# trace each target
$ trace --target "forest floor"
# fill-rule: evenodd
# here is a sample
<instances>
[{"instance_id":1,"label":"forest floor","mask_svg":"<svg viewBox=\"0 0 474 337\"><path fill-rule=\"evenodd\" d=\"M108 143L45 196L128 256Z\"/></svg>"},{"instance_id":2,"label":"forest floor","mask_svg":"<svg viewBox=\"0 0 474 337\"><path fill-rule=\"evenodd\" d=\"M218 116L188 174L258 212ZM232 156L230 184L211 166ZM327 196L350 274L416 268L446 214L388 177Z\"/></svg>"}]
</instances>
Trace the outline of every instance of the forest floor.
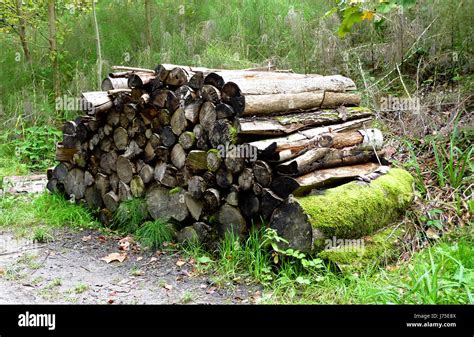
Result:
<instances>
[{"instance_id":1,"label":"forest floor","mask_svg":"<svg viewBox=\"0 0 474 337\"><path fill-rule=\"evenodd\" d=\"M98 230L84 230L62 229L54 232L54 241L40 244L24 239L19 239L9 231L0 232L0 273L4 275L0 280L0 304L13 304L17 303L30 304L61 303L96 304L232 304L256 302L260 290L256 287L238 286L227 288L213 286L212 280L206 275L195 273L193 259L182 257L179 253L158 251L154 253L150 251L143 251L132 241L115 236L103 235ZM115 253L127 258L122 262L116 260L109 263L101 259Z\"/></svg>"}]
</instances>

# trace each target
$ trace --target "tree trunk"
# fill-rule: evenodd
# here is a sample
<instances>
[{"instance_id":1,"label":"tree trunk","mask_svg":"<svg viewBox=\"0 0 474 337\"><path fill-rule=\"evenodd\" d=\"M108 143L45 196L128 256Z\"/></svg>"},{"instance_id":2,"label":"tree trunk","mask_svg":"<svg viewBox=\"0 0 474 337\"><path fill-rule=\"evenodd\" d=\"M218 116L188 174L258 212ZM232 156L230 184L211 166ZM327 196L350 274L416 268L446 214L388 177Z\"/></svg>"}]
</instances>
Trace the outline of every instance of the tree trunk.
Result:
<instances>
[{"instance_id":1,"label":"tree trunk","mask_svg":"<svg viewBox=\"0 0 474 337\"><path fill-rule=\"evenodd\" d=\"M25 59L27 63L31 65L32 61L28 43L27 41L26 24L25 18L24 18L22 6L23 6L23 1L21 0L16 0L15 4L16 8L16 13L18 17L18 23L19 21L18 29L18 33L24 54Z\"/></svg>"},{"instance_id":2,"label":"tree trunk","mask_svg":"<svg viewBox=\"0 0 474 337\"><path fill-rule=\"evenodd\" d=\"M54 87L55 97L60 97L61 93L60 77L58 57L58 53L56 35L56 27L55 4L55 0L48 0L48 15L49 37L50 51L52 63L53 75L53 83Z\"/></svg>"}]
</instances>

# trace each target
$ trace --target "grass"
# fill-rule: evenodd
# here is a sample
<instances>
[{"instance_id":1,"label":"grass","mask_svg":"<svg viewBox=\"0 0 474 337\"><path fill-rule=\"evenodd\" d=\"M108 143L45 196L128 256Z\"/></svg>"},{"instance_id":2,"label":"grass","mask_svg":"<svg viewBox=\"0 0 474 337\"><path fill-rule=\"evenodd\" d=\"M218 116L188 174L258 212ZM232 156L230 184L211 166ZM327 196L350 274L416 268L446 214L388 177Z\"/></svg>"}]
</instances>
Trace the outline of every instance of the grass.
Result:
<instances>
[{"instance_id":1,"label":"grass","mask_svg":"<svg viewBox=\"0 0 474 337\"><path fill-rule=\"evenodd\" d=\"M66 226L77 229L90 228L97 228L100 226L91 213L85 208L69 202L61 196L46 192L42 194L30 196L19 196L5 195L0 198L0 227L7 227L20 236L31 236L32 239L46 240L51 239L51 230Z\"/></svg>"},{"instance_id":2,"label":"grass","mask_svg":"<svg viewBox=\"0 0 474 337\"><path fill-rule=\"evenodd\" d=\"M145 222L135 233L136 237L142 245L155 249L160 248L164 242L168 242L172 241L173 237L173 233L172 229L169 224L163 221L159 220Z\"/></svg>"},{"instance_id":3,"label":"grass","mask_svg":"<svg viewBox=\"0 0 474 337\"><path fill-rule=\"evenodd\" d=\"M281 259L278 264L274 264L274 255L262 246L262 231L253 231L248 240L241 242L230 234L224 239L219 249L214 255L207 253L196 245L185 247L185 252L196 261L197 270L212 274L215 285L228 287L238 283L257 283L265 285L261 303L298 303L302 304L319 303L342 304L347 303L380 304L413 304L417 303L434 304L474 304L474 278L474 236L471 228L461 228L445 237L439 242L413 255L409 261L402 261L384 268L375 266L359 274L341 274L334 272L328 267L305 269L297 260L290 258Z\"/></svg>"},{"instance_id":4,"label":"grass","mask_svg":"<svg viewBox=\"0 0 474 337\"><path fill-rule=\"evenodd\" d=\"M136 232L139 227L148 217L148 213L146 208L146 204L144 200L140 198L134 198L125 202L121 202L118 208L114 213L113 222L114 226L120 231L124 233L132 233Z\"/></svg>"}]
</instances>

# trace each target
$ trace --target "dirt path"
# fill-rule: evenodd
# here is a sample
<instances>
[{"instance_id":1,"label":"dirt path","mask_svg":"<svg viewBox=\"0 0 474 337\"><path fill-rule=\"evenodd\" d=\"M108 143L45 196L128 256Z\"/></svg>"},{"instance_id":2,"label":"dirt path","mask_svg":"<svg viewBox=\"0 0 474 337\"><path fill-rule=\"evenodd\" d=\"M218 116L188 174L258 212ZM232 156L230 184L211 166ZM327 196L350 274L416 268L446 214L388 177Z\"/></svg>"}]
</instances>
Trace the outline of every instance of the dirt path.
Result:
<instances>
[{"instance_id":1,"label":"dirt path","mask_svg":"<svg viewBox=\"0 0 474 337\"><path fill-rule=\"evenodd\" d=\"M54 233L55 241L44 244L35 244L27 240L16 240L10 232L0 232L0 304L67 303L132 304L162 304L185 303L214 304L253 303L260 293L258 287L252 287L235 285L218 288L213 285L212 275L199 275L194 271L193 261L187 260L177 253L143 252L133 244L127 252L127 257L122 263L117 261L107 263L100 259L112 253L119 252L119 238L101 235L98 231L76 231L64 230Z\"/></svg>"}]
</instances>

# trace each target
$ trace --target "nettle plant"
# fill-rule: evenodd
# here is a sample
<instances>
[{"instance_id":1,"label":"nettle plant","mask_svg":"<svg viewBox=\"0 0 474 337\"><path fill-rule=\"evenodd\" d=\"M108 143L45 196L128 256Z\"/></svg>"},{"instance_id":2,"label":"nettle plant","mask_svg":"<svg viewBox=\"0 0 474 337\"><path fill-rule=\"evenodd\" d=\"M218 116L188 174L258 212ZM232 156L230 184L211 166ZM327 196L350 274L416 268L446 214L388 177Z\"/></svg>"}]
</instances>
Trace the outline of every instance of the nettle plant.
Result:
<instances>
[{"instance_id":1,"label":"nettle plant","mask_svg":"<svg viewBox=\"0 0 474 337\"><path fill-rule=\"evenodd\" d=\"M284 249L280 248L280 244L288 244L287 240L279 236L276 230L270 228L266 228L264 234L262 245L271 247L273 251L272 255L273 257L273 261L276 265L280 263L280 257L288 257L291 264L295 262L298 264L306 271L312 274L316 273L324 269L324 262L319 258L311 258L304 253L292 248ZM311 279L301 276L299 276L296 281L302 284L309 284L313 281L319 281L323 279L323 276L312 277Z\"/></svg>"},{"instance_id":2,"label":"nettle plant","mask_svg":"<svg viewBox=\"0 0 474 337\"><path fill-rule=\"evenodd\" d=\"M385 15L393 11L403 10L413 6L416 2L416 0L375 0L371 1L363 0L341 0L337 5L327 12L325 13L325 17L331 16L337 13L341 18L341 24L337 32L340 37L343 37L350 32L353 25L365 21L372 21L376 27L380 27L385 20Z\"/></svg>"}]
</instances>

